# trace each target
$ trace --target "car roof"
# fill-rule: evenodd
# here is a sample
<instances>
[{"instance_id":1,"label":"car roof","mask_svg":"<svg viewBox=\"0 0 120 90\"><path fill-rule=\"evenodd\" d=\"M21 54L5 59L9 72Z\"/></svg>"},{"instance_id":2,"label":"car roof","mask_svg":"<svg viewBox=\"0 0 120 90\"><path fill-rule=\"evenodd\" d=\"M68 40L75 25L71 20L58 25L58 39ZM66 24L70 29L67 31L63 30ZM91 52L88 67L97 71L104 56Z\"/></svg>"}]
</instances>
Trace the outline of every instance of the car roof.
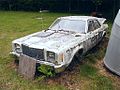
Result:
<instances>
[{"instance_id":1,"label":"car roof","mask_svg":"<svg viewBox=\"0 0 120 90\"><path fill-rule=\"evenodd\" d=\"M58 19L62 19L75 20L84 20L85 21L89 19L97 19L97 17L89 16L64 16L66 17L61 17Z\"/></svg>"}]
</instances>

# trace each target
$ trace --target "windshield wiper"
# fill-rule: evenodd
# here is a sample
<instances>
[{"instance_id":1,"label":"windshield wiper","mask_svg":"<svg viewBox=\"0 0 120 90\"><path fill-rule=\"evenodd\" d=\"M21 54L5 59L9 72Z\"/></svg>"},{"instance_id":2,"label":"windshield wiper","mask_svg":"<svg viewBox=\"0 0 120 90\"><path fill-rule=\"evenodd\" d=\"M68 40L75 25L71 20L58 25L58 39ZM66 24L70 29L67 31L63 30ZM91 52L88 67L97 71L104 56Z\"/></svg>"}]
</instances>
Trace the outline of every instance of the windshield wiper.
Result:
<instances>
[{"instance_id":1,"label":"windshield wiper","mask_svg":"<svg viewBox=\"0 0 120 90\"><path fill-rule=\"evenodd\" d=\"M73 33L73 31L66 30L62 29L55 30L47 28L49 29L45 30L46 31L51 30L57 32L66 32L71 33L69 32Z\"/></svg>"},{"instance_id":2,"label":"windshield wiper","mask_svg":"<svg viewBox=\"0 0 120 90\"><path fill-rule=\"evenodd\" d=\"M65 32L70 32L62 29L56 30L51 29L47 29L47 30L51 30L57 32L61 31L60 32L62 31Z\"/></svg>"},{"instance_id":3,"label":"windshield wiper","mask_svg":"<svg viewBox=\"0 0 120 90\"><path fill-rule=\"evenodd\" d=\"M52 30L48 28L49 29L47 29L43 32L49 31L47 30Z\"/></svg>"},{"instance_id":4,"label":"windshield wiper","mask_svg":"<svg viewBox=\"0 0 120 90\"><path fill-rule=\"evenodd\" d=\"M59 30L53 30L49 28L45 30L45 32L50 30L53 31L57 32Z\"/></svg>"},{"instance_id":5,"label":"windshield wiper","mask_svg":"<svg viewBox=\"0 0 120 90\"><path fill-rule=\"evenodd\" d=\"M66 32L73 34L77 32L68 30L61 29L57 31L61 31Z\"/></svg>"},{"instance_id":6,"label":"windshield wiper","mask_svg":"<svg viewBox=\"0 0 120 90\"><path fill-rule=\"evenodd\" d=\"M70 31L62 29L61 29L57 31L69 32L70 32Z\"/></svg>"}]
</instances>

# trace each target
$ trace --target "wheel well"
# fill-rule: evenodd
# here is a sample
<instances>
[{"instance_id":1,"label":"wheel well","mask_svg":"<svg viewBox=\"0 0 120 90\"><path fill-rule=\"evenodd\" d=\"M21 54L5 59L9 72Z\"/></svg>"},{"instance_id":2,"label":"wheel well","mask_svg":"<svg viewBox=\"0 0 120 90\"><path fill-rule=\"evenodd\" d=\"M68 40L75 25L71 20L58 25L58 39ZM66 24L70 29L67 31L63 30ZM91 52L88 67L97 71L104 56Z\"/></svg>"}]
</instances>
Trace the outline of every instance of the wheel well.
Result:
<instances>
[{"instance_id":1,"label":"wheel well","mask_svg":"<svg viewBox=\"0 0 120 90\"><path fill-rule=\"evenodd\" d=\"M80 55L83 54L83 49L79 49L76 53L79 53Z\"/></svg>"},{"instance_id":2,"label":"wheel well","mask_svg":"<svg viewBox=\"0 0 120 90\"><path fill-rule=\"evenodd\" d=\"M78 50L74 55L73 59L78 55L80 55L80 57L83 53L83 48L82 48Z\"/></svg>"},{"instance_id":3,"label":"wheel well","mask_svg":"<svg viewBox=\"0 0 120 90\"><path fill-rule=\"evenodd\" d=\"M73 71L73 67L81 61L77 60L79 58L76 58L76 55L79 54L79 55L83 54L83 49L79 49L74 55L71 62L67 68L67 69L71 71L72 69Z\"/></svg>"}]
</instances>

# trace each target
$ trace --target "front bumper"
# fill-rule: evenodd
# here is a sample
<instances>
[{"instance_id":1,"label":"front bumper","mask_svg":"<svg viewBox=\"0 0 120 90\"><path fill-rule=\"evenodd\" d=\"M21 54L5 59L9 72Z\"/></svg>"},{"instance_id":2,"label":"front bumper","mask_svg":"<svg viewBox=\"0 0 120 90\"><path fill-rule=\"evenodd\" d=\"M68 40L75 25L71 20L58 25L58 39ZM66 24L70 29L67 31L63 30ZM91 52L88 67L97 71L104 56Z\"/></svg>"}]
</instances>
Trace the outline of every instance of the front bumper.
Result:
<instances>
[{"instance_id":1,"label":"front bumper","mask_svg":"<svg viewBox=\"0 0 120 90\"><path fill-rule=\"evenodd\" d=\"M44 61L41 61L37 60L37 63L41 64L42 66L42 64L51 66L52 67L53 67L56 73L59 73L65 70L65 68L66 68L64 64L56 65L52 63Z\"/></svg>"},{"instance_id":2,"label":"front bumper","mask_svg":"<svg viewBox=\"0 0 120 90\"><path fill-rule=\"evenodd\" d=\"M59 73L65 70L66 66L63 64L57 65L49 62L37 60L37 62L36 63L47 65L48 65L54 68L55 72L58 73ZM21 55L15 52L11 52L9 53L18 57L22 56ZM36 60L37 59L32 58L32 59ZM30 58L31 57L27 56L28 57Z\"/></svg>"},{"instance_id":3,"label":"front bumper","mask_svg":"<svg viewBox=\"0 0 120 90\"><path fill-rule=\"evenodd\" d=\"M20 54L19 54L15 52L11 52L9 53L18 57L20 57Z\"/></svg>"}]
</instances>

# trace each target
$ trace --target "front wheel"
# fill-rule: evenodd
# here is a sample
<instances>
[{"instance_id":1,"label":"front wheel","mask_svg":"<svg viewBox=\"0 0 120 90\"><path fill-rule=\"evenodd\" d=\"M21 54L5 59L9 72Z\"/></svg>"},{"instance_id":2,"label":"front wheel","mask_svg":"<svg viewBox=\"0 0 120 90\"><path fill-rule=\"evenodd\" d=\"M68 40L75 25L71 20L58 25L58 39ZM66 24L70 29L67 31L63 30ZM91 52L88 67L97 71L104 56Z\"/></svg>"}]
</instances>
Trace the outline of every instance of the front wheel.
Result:
<instances>
[{"instance_id":1,"label":"front wheel","mask_svg":"<svg viewBox=\"0 0 120 90\"><path fill-rule=\"evenodd\" d=\"M82 59L83 55L83 49L80 49L74 56L72 60L67 69L71 71L71 69L72 71L74 67L79 64Z\"/></svg>"}]
</instances>

